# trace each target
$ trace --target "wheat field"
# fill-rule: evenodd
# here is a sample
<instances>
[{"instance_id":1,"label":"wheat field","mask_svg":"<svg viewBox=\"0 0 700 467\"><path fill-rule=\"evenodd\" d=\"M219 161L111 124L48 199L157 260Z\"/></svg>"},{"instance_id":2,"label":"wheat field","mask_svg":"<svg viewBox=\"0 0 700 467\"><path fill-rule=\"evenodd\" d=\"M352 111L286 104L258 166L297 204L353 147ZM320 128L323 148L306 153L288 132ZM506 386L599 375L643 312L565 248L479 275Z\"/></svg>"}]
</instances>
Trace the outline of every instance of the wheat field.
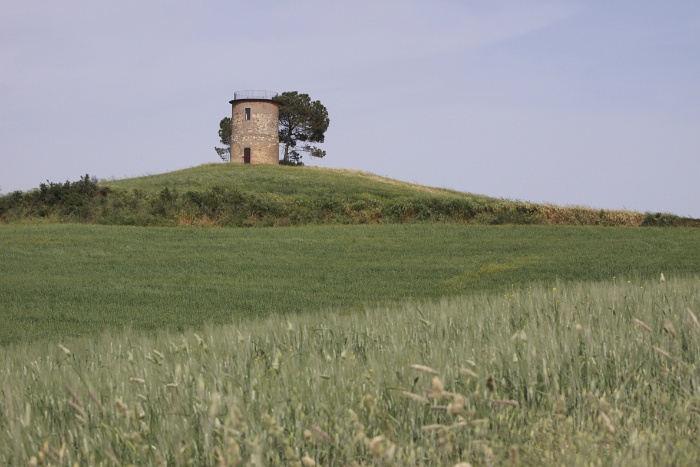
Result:
<instances>
[{"instance_id":1,"label":"wheat field","mask_svg":"<svg viewBox=\"0 0 700 467\"><path fill-rule=\"evenodd\" d=\"M9 465L558 465L695 465L700 457L700 371L700 281L698 277L665 277L644 281L613 278L604 282L551 283L511 288L507 293L486 293L438 300L414 301L347 314L313 312L248 321L240 325L210 327L200 332L143 334L136 330L52 343L16 344L5 347L0 360L0 462Z\"/></svg>"}]
</instances>

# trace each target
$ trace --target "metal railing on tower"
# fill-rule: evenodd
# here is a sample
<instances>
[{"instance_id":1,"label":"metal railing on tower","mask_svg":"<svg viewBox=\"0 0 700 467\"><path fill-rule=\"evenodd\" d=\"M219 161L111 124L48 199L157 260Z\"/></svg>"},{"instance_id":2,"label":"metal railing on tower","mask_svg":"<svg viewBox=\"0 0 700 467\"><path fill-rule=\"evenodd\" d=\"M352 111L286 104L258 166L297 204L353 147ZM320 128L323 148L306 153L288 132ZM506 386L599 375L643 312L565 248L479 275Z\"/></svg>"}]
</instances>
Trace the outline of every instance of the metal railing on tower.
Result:
<instances>
[{"instance_id":1,"label":"metal railing on tower","mask_svg":"<svg viewBox=\"0 0 700 467\"><path fill-rule=\"evenodd\" d=\"M251 99L256 99L271 100L276 97L278 93L270 91L260 90L245 90L243 91L236 91L234 94L234 100Z\"/></svg>"}]
</instances>

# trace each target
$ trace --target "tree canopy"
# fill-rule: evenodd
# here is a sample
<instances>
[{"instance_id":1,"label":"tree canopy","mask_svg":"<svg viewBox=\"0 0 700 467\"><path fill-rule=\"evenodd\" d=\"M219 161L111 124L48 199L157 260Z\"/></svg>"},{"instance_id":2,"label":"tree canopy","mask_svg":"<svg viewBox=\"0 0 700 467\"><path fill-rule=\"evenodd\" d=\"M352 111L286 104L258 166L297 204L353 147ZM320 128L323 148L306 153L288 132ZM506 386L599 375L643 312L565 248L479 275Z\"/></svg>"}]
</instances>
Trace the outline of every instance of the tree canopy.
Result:
<instances>
[{"instance_id":1,"label":"tree canopy","mask_svg":"<svg viewBox=\"0 0 700 467\"><path fill-rule=\"evenodd\" d=\"M312 101L308 94L300 94L295 91L289 91L278 95L275 99L279 104L279 141L284 147L283 163L300 162L302 151L314 157L325 157L326 151L307 143L324 143L325 134L330 122L326 107L318 100Z\"/></svg>"},{"instance_id":2,"label":"tree canopy","mask_svg":"<svg viewBox=\"0 0 700 467\"><path fill-rule=\"evenodd\" d=\"M232 121L230 117L224 117L220 122L220 127L218 133L220 141L225 147L215 147L217 154L226 162L230 160L230 149L232 133Z\"/></svg>"}]
</instances>

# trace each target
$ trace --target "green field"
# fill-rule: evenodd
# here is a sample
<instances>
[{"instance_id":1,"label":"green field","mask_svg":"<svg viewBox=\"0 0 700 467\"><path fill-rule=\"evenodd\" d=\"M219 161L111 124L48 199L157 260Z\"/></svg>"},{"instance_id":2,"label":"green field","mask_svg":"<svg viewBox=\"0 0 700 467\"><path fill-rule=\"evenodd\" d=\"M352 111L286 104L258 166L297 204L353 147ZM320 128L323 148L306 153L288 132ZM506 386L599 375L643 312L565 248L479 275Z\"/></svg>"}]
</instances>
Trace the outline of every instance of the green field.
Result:
<instances>
[{"instance_id":1,"label":"green field","mask_svg":"<svg viewBox=\"0 0 700 467\"><path fill-rule=\"evenodd\" d=\"M697 465L700 458L700 231L695 228L614 227L610 225L700 225L700 221L668 215L536 205L412 185L359 172L277 167L238 167L216 164L132 180L52 184L33 192L0 196L0 465L427 465ZM226 228L222 225L272 226L276 228Z\"/></svg>"},{"instance_id":2,"label":"green field","mask_svg":"<svg viewBox=\"0 0 700 467\"><path fill-rule=\"evenodd\" d=\"M430 301L415 301L348 314L316 312L249 320L238 325L208 326L199 332L163 333L148 337L136 332L43 344L16 344L0 354L0 382L5 390L0 402L0 462L7 465L128 465L458 465L647 465L692 466L700 457L700 325L692 310L700 311L700 282L697 277L642 281L617 278L598 283L553 283Z\"/></svg>"},{"instance_id":3,"label":"green field","mask_svg":"<svg viewBox=\"0 0 700 467\"><path fill-rule=\"evenodd\" d=\"M420 224L416 225L327 226L267 229L188 229L63 225L0 226L0 290L1 344L87 335L130 328L146 331L198 329L206 323L219 324L271 315L297 313L304 311L337 312L359 310L378 303L459 295L479 291L498 291L525 284L610 279L615 276L650 278L664 274L689 275L700 273L700 237L696 229L560 227L546 226L475 226Z\"/></svg>"}]
</instances>

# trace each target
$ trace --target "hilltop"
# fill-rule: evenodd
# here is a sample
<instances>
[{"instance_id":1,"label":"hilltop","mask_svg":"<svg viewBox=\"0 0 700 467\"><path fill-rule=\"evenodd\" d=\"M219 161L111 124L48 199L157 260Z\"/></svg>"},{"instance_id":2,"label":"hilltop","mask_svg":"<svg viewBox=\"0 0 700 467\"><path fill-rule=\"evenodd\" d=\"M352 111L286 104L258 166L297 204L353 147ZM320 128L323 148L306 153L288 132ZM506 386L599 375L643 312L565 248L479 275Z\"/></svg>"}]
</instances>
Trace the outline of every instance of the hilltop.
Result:
<instances>
[{"instance_id":1,"label":"hilltop","mask_svg":"<svg viewBox=\"0 0 700 467\"><path fill-rule=\"evenodd\" d=\"M201 166L167 173L120 180L99 181L86 175L76 182L42 184L38 190L11 193L0 197L0 222L76 222L115 225L167 226L189 225L212 226L281 226L315 224L351 224L429 222L483 224L533 224L635 226L700 226L700 221L667 214L614 210L599 210L577 206L555 206L503 199L408 183L360 171L311 167L265 166L245 166L229 164L207 164Z\"/></svg>"},{"instance_id":2,"label":"hilltop","mask_svg":"<svg viewBox=\"0 0 700 467\"><path fill-rule=\"evenodd\" d=\"M481 200L490 200L494 198L438 188L434 188L383 177L359 170L326 168L305 166L243 165L214 163L167 173L120 180L102 181L100 185L129 190L137 189L147 192L157 192L166 187L184 192L189 191L201 191L221 187L234 187L242 191L274 194L286 196L301 195L322 197L329 195L342 195L354 200L378 198L388 199L403 196L412 196L418 194L429 194L437 196L471 197Z\"/></svg>"}]
</instances>

